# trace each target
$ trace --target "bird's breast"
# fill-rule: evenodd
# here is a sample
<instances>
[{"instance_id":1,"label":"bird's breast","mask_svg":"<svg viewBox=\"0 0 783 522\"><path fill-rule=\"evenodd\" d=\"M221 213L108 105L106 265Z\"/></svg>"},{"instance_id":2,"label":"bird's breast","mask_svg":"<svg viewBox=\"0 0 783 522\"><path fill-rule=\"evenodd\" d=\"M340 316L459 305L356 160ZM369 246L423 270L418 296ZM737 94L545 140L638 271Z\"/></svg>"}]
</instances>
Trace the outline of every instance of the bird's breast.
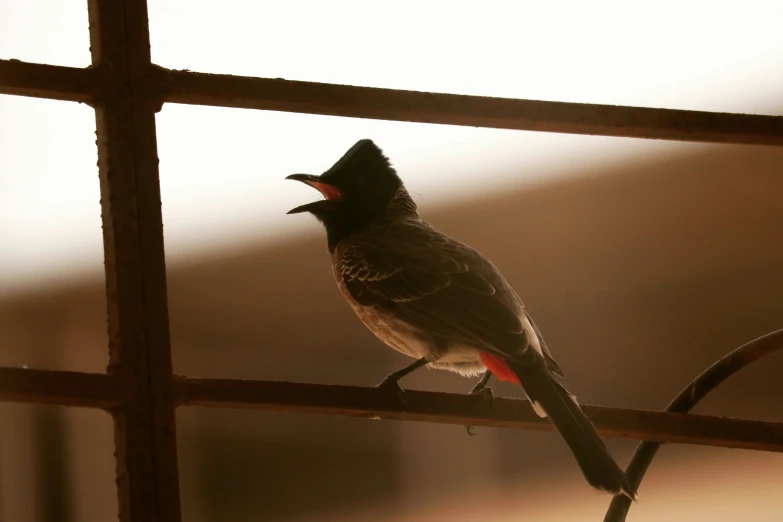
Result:
<instances>
[{"instance_id":1,"label":"bird's breast","mask_svg":"<svg viewBox=\"0 0 783 522\"><path fill-rule=\"evenodd\" d=\"M363 324L380 340L392 348L410 357L419 358L425 357L432 358L435 354L435 347L427 334L399 319L393 313L370 306L365 306L359 303L352 297L343 284L338 284L346 300Z\"/></svg>"},{"instance_id":2,"label":"bird's breast","mask_svg":"<svg viewBox=\"0 0 783 522\"><path fill-rule=\"evenodd\" d=\"M338 279L338 285L346 300L364 325L380 340L393 349L410 357L418 359L426 358L434 362L429 365L433 367L451 371L470 377L477 375L486 369L480 358L480 352L474 348L466 345L451 343L436 340L429 334L396 317L394 313L371 306L365 306L355 300L350 294L342 281Z\"/></svg>"}]
</instances>

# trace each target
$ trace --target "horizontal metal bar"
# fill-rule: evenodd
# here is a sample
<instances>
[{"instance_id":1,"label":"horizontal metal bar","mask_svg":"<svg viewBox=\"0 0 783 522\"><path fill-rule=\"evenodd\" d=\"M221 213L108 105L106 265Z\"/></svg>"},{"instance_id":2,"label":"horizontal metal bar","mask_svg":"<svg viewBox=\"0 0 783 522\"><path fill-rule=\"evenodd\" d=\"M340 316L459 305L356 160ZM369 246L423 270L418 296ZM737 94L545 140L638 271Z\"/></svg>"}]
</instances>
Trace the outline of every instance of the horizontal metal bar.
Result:
<instances>
[{"instance_id":1,"label":"horizontal metal bar","mask_svg":"<svg viewBox=\"0 0 783 522\"><path fill-rule=\"evenodd\" d=\"M0 368L0 401L48 404L52 405L112 408L120 403L123 395L116 381L111 375L62 371L16 368Z\"/></svg>"},{"instance_id":2,"label":"horizontal metal bar","mask_svg":"<svg viewBox=\"0 0 783 522\"><path fill-rule=\"evenodd\" d=\"M480 397L464 395L416 391L408 391L408 401L403 405L394 392L385 389L281 382L217 379L191 379L175 376L174 387L178 405L242 409L277 412L315 413L379 419L417 421L461 425L481 426L540 431L554 431L548 420L539 418L524 399L495 398L490 408ZM783 452L783 423L745 420L695 415L592 406L583 407L602 435L608 437Z\"/></svg>"},{"instance_id":3,"label":"horizontal metal bar","mask_svg":"<svg viewBox=\"0 0 783 522\"><path fill-rule=\"evenodd\" d=\"M99 68L78 68L31 63L12 59L10 60L0 60L0 94L5 94L70 101L91 104L101 90L103 74Z\"/></svg>"},{"instance_id":4,"label":"horizontal metal bar","mask_svg":"<svg viewBox=\"0 0 783 522\"><path fill-rule=\"evenodd\" d=\"M561 133L705 142L783 145L783 116L772 116L527 100L398 90L171 70L153 65L140 80L134 96L147 98L158 106L163 102L266 110L401 121ZM0 93L92 103L107 88L110 66L105 63L84 69L29 63L16 60L0 60Z\"/></svg>"},{"instance_id":5,"label":"horizontal metal bar","mask_svg":"<svg viewBox=\"0 0 783 522\"><path fill-rule=\"evenodd\" d=\"M395 394L384 389L314 384L224 379L196 379L174 377L174 389L177 405L257 410L273 412L313 413L393 420L401 420L539 431L552 431L551 423L537 416L524 399L496 398L490 408L477 396L416 391L408 391L408 400L403 406ZM697 415L614 408L587 405L583 407L602 435L609 437L783 452L783 423L735 419ZM0 401L90 407L110 409L119 405L128 395L111 375L15 368L0 368Z\"/></svg>"},{"instance_id":6,"label":"horizontal metal bar","mask_svg":"<svg viewBox=\"0 0 783 522\"><path fill-rule=\"evenodd\" d=\"M179 103L402 121L576 134L659 139L702 142L783 145L783 117L574 103L541 101L421 92L272 79L210 74L168 70L154 66L162 86L165 101Z\"/></svg>"}]
</instances>

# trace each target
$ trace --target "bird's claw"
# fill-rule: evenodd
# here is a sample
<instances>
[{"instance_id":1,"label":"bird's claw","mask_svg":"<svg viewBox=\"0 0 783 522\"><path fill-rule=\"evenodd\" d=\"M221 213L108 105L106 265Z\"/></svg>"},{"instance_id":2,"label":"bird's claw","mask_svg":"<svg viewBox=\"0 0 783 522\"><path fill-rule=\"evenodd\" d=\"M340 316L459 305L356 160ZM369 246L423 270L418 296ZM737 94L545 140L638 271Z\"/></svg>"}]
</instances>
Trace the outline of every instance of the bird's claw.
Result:
<instances>
[{"instance_id":1,"label":"bird's claw","mask_svg":"<svg viewBox=\"0 0 783 522\"><path fill-rule=\"evenodd\" d=\"M469 394L480 397L483 401L487 403L487 407L491 408L494 399L494 395L491 388L485 387L478 390L474 389Z\"/></svg>"},{"instance_id":2,"label":"bird's claw","mask_svg":"<svg viewBox=\"0 0 783 522\"><path fill-rule=\"evenodd\" d=\"M375 387L380 388L385 388L390 390L394 392L398 397L403 404L407 402L408 398L408 394L401 388L396 380L385 379Z\"/></svg>"},{"instance_id":3,"label":"bird's claw","mask_svg":"<svg viewBox=\"0 0 783 522\"><path fill-rule=\"evenodd\" d=\"M482 387L476 386L471 390L470 395L472 395L480 397L482 401L486 402L488 409L492 407L494 396L491 388L486 387ZM475 436L474 426L465 426L468 436Z\"/></svg>"}]
</instances>

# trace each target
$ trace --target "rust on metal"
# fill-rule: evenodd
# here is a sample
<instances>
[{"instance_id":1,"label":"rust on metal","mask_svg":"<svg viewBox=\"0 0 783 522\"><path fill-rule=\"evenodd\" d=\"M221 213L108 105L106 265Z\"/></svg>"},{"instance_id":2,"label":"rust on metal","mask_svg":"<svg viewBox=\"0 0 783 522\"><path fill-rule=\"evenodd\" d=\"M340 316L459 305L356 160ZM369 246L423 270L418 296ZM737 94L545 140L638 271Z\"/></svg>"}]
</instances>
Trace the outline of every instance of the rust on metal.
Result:
<instances>
[{"instance_id":1,"label":"rust on metal","mask_svg":"<svg viewBox=\"0 0 783 522\"><path fill-rule=\"evenodd\" d=\"M0 401L49 404L54 405L102 408L106 409L116 407L123 398L123 394L111 375L74 372L2 367L0 371Z\"/></svg>"},{"instance_id":2,"label":"rust on metal","mask_svg":"<svg viewBox=\"0 0 783 522\"><path fill-rule=\"evenodd\" d=\"M146 99L134 95L150 67L150 46L145 0L89 0L90 34L93 66L109 69L108 85L96 102L98 160L101 190L107 295L110 361L109 373L129 386L129 399L114 411L117 472L120 518L121 522L179 522L180 514L175 424L171 387L172 372L167 305L166 280L155 125L155 107Z\"/></svg>"},{"instance_id":3,"label":"rust on metal","mask_svg":"<svg viewBox=\"0 0 783 522\"><path fill-rule=\"evenodd\" d=\"M78 102L92 105L94 100L101 88L102 72L94 68L76 68L24 62L19 60L6 60L0 59L0 94L15 95Z\"/></svg>"},{"instance_id":4,"label":"rust on metal","mask_svg":"<svg viewBox=\"0 0 783 522\"><path fill-rule=\"evenodd\" d=\"M465 395L418 391L408 391L408 401L403 405L396 394L385 389L347 386L225 379L191 379L176 376L175 387L178 405L258 410L258 411L312 413L392 420L402 420L540 431L554 431L551 423L537 416L526 400L495 398L489 408L480 397ZM783 423L756 421L585 405L584 409L602 435L610 437L783 452Z\"/></svg>"}]
</instances>

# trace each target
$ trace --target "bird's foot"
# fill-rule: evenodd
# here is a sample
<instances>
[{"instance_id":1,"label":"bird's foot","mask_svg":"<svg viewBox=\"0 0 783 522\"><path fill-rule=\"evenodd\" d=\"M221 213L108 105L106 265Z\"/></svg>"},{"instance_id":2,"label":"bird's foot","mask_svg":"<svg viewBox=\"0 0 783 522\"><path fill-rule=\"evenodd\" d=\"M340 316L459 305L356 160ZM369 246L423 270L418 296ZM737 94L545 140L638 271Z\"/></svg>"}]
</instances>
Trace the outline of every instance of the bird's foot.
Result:
<instances>
[{"instance_id":1,"label":"bird's foot","mask_svg":"<svg viewBox=\"0 0 783 522\"><path fill-rule=\"evenodd\" d=\"M486 403L488 409L492 407L494 396L491 388L486 387L478 385L471 390L470 395L472 395L480 397L482 401ZM465 426L467 434L470 436L475 436L474 427L472 426Z\"/></svg>"},{"instance_id":2,"label":"bird's foot","mask_svg":"<svg viewBox=\"0 0 783 522\"><path fill-rule=\"evenodd\" d=\"M470 395L478 396L486 403L488 408L491 408L494 399L494 395L491 388L488 387L484 387L477 390L474 388L470 393Z\"/></svg>"},{"instance_id":3,"label":"bird's foot","mask_svg":"<svg viewBox=\"0 0 783 522\"><path fill-rule=\"evenodd\" d=\"M397 380L395 379L386 378L380 383L375 387L388 389L394 392L398 397L403 404L407 403L408 398L408 394L401 388Z\"/></svg>"}]
</instances>

